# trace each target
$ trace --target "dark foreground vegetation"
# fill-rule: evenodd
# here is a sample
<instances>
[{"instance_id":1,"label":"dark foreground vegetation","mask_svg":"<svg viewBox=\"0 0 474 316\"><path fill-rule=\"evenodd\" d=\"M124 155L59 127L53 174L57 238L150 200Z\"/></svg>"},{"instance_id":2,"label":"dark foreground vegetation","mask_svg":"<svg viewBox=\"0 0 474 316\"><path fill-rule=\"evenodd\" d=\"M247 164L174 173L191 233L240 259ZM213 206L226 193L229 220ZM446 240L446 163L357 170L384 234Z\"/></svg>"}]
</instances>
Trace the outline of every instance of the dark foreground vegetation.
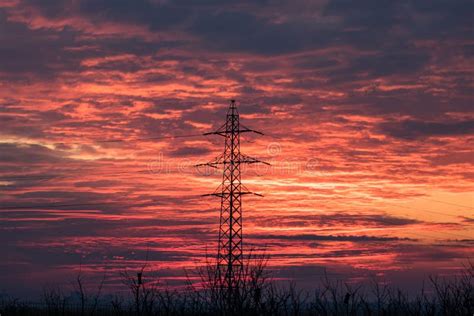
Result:
<instances>
[{"instance_id":1,"label":"dark foreground vegetation","mask_svg":"<svg viewBox=\"0 0 474 316\"><path fill-rule=\"evenodd\" d=\"M57 288L45 289L41 303L27 303L4 296L0 302L0 316L29 315L42 315L55 316L78 315L82 316L121 315L143 316L160 315L318 315L446 315L474 316L474 266L471 262L459 277L448 279L433 277L426 281L426 286L418 294L410 296L399 290L375 281L369 286L352 285L342 282L333 282L324 277L313 291L300 291L291 283L285 286L274 283L266 268L266 259L254 257L247 260L242 278L240 291L229 301L225 291L218 286L215 265L211 264L196 270L199 282L188 282L186 289L174 290L161 286L157 282L146 278L145 267L136 274L122 273L122 279L127 291L125 295L102 295L102 283L94 289L87 289L83 277L80 273L74 282L74 290L67 294Z\"/></svg>"}]
</instances>

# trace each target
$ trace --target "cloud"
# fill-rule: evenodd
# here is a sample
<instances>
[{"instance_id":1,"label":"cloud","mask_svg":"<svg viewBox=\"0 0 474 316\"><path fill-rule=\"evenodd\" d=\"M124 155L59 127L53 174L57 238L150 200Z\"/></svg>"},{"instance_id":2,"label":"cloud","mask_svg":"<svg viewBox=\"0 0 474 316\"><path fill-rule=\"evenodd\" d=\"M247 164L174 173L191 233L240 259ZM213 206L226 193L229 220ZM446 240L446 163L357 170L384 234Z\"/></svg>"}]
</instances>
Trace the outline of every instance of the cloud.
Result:
<instances>
[{"instance_id":1,"label":"cloud","mask_svg":"<svg viewBox=\"0 0 474 316\"><path fill-rule=\"evenodd\" d=\"M94 181L88 181L76 182L75 185L77 187L87 187L94 188L107 187L116 185L120 184L120 182L115 180L98 180Z\"/></svg>"},{"instance_id":2,"label":"cloud","mask_svg":"<svg viewBox=\"0 0 474 316\"><path fill-rule=\"evenodd\" d=\"M367 73L374 77L380 77L390 75L413 74L421 70L426 65L427 65L430 59L430 55L425 52L419 52L413 47L388 47L384 53L379 53L372 55L368 55L357 57L351 64L350 69L357 73Z\"/></svg>"},{"instance_id":3,"label":"cloud","mask_svg":"<svg viewBox=\"0 0 474 316\"><path fill-rule=\"evenodd\" d=\"M218 228L219 202L199 197L218 185L222 177L207 177L180 171L182 158L206 156L222 148L222 138L160 138L211 131L223 125L229 98L237 98L243 125L265 132L265 136L242 139L242 152L270 160L274 166L266 173L243 172L242 176L249 188L265 194L264 200L250 197L244 201L245 243L261 246L264 241L274 256L269 265L299 270L304 281L313 282L310 272L316 262L339 269L341 277L416 268L418 262L436 262L428 269L450 271L469 246L454 240L431 248L438 238L406 239L401 236L423 235L423 230L444 227L435 234L444 238L452 232L462 234L471 221L460 208L445 205L441 212L451 214L460 221L455 225L437 213L432 203L419 201L419 196L451 196L466 206L473 175L465 170L471 156L465 149L472 147L472 21L470 1L434 1L427 3L409 1L226 1L24 0L0 4L0 46L0 122L3 141L0 145L1 204L12 209L1 211L0 238L9 261L0 267L13 273L5 287L16 287L26 274L39 278L31 285L40 287L44 270L64 281L63 270L74 271L81 256L85 267L99 271L109 262L114 270L140 265L149 246L151 262L157 272L170 277L180 276L179 268L191 266L204 257L206 244L214 250ZM422 211L405 214L399 205L434 211L430 223ZM153 167L160 152L167 155L166 165L161 169ZM271 143L282 149L275 155L268 149ZM35 260L47 269L34 269ZM280 172L279 166L297 166ZM53 207L58 203L77 205ZM309 171L308 161L317 167ZM29 269L17 269L20 263Z\"/></svg>"},{"instance_id":4,"label":"cloud","mask_svg":"<svg viewBox=\"0 0 474 316\"><path fill-rule=\"evenodd\" d=\"M208 148L200 147L185 146L175 149L168 154L174 157L194 157L203 156L208 154L212 151Z\"/></svg>"},{"instance_id":5,"label":"cloud","mask_svg":"<svg viewBox=\"0 0 474 316\"><path fill-rule=\"evenodd\" d=\"M474 224L474 218L469 217L465 216L461 216L462 221L465 223L470 224Z\"/></svg>"},{"instance_id":6,"label":"cloud","mask_svg":"<svg viewBox=\"0 0 474 316\"><path fill-rule=\"evenodd\" d=\"M58 1L56 0L43 1L33 0L22 1L25 6L31 6L38 9L43 15L49 18L57 18L72 17L76 15L87 17L94 23L107 21L134 25L145 25L152 29L161 29L175 25L183 21L189 14L188 9L182 6L175 6L164 3L156 2L145 0L129 1L123 0L115 1L112 7L107 0Z\"/></svg>"},{"instance_id":7,"label":"cloud","mask_svg":"<svg viewBox=\"0 0 474 316\"><path fill-rule=\"evenodd\" d=\"M446 154L438 155L431 158L430 159L431 163L436 166L444 166L456 164L474 164L474 152L468 152L470 151L466 152L461 152Z\"/></svg>"},{"instance_id":8,"label":"cloud","mask_svg":"<svg viewBox=\"0 0 474 316\"><path fill-rule=\"evenodd\" d=\"M314 47L319 44L324 46L329 40L329 38L321 38L317 33L315 28L311 25L296 22L276 24L258 17L250 13L235 11L225 11L199 15L190 29L193 33L206 41L213 48L224 51L245 51L267 55L280 54L304 50Z\"/></svg>"},{"instance_id":9,"label":"cloud","mask_svg":"<svg viewBox=\"0 0 474 316\"><path fill-rule=\"evenodd\" d=\"M398 247L397 256L397 262L404 264L409 264L417 262L419 263L424 262L436 262L449 261L460 258L466 258L466 256L468 249L464 249L462 246L450 245L449 246L443 245L430 245L432 246L425 245L407 244L403 244ZM460 241L463 242L469 242L467 241Z\"/></svg>"},{"instance_id":10,"label":"cloud","mask_svg":"<svg viewBox=\"0 0 474 316\"><path fill-rule=\"evenodd\" d=\"M10 22L5 13L0 12L0 37L3 43L11 43L7 45L0 46L0 58L3 62L0 65L0 78L7 76L12 79L26 81L29 75L36 75L44 77L50 77L61 71L69 71L78 70L80 66L81 57L73 52L69 52L64 48L74 45L74 32L68 30L64 30L59 32L47 30L32 30L23 24L15 22Z\"/></svg>"},{"instance_id":11,"label":"cloud","mask_svg":"<svg viewBox=\"0 0 474 316\"><path fill-rule=\"evenodd\" d=\"M322 235L310 234L288 235L282 235L270 234L268 235L252 235L251 238L258 239L286 240L295 241L339 241L362 242L389 242L398 240L402 240L402 239L395 237L368 236L364 235ZM403 240L409 240L404 238Z\"/></svg>"},{"instance_id":12,"label":"cloud","mask_svg":"<svg viewBox=\"0 0 474 316\"><path fill-rule=\"evenodd\" d=\"M385 134L394 137L408 140L421 138L441 136L447 136L468 135L474 133L474 121L470 120L462 121L440 122L435 122L411 120L405 120L398 122L391 122L383 123L379 125L380 130Z\"/></svg>"},{"instance_id":13,"label":"cloud","mask_svg":"<svg viewBox=\"0 0 474 316\"><path fill-rule=\"evenodd\" d=\"M421 221L410 218L398 217L385 214L354 214L342 212L330 214L318 214L304 215L294 214L286 216L280 215L277 220L252 218L255 221L260 225L264 226L303 227L313 226L320 227L330 227L343 226L352 227L356 226L371 227L390 227L414 225L422 223Z\"/></svg>"},{"instance_id":14,"label":"cloud","mask_svg":"<svg viewBox=\"0 0 474 316\"><path fill-rule=\"evenodd\" d=\"M64 152L53 150L43 146L34 144L24 144L24 145L12 143L0 143L0 152L2 153L0 156L0 163L4 164L7 163L31 164L48 163L52 163L65 162L68 160Z\"/></svg>"}]
</instances>

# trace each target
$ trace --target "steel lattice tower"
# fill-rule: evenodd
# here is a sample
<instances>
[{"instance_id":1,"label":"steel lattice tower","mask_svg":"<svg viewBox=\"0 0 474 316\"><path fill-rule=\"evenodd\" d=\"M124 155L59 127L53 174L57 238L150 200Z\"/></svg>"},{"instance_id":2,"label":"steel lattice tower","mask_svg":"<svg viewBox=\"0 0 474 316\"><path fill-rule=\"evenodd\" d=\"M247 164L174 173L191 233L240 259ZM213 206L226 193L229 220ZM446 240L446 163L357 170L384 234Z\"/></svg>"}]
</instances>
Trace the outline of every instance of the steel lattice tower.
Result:
<instances>
[{"instance_id":1,"label":"steel lattice tower","mask_svg":"<svg viewBox=\"0 0 474 316\"><path fill-rule=\"evenodd\" d=\"M227 294L230 299L238 289L243 276L242 224L242 195L251 194L260 195L249 191L241 184L241 172L240 168L241 164L266 163L240 153L240 134L246 132L253 132L262 135L260 132L247 128L240 124L238 111L236 105L235 100L231 100L229 108L227 112L225 124L216 131L203 134L206 135L219 135L225 137L224 153L213 161L205 164L196 165L199 166L205 165L215 168L219 165L223 164L223 170L222 183L214 193L208 195L220 197L221 201L217 264L217 276L219 284L223 290L227 290Z\"/></svg>"}]
</instances>

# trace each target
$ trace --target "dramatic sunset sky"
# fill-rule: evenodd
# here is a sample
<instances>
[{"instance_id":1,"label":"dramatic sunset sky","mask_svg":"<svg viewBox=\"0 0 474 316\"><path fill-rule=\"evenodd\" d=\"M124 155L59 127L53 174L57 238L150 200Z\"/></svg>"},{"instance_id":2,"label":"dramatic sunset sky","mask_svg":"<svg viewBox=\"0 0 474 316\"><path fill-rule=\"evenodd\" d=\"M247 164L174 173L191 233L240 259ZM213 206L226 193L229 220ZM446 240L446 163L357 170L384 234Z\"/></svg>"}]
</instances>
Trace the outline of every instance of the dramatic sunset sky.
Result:
<instances>
[{"instance_id":1,"label":"dramatic sunset sky","mask_svg":"<svg viewBox=\"0 0 474 316\"><path fill-rule=\"evenodd\" d=\"M217 188L222 174L192 167L220 155L223 149L222 137L199 135L222 126L230 98L237 98L242 124L267 134L242 136L242 152L273 164L243 169L243 184L265 197L244 197L244 248L266 249L276 279L295 280L298 286L309 288L326 272L331 279L357 282L376 277L407 288L431 274L456 275L474 252L474 151L473 73L474 69L473 1L465 0L401 1L370 0L220 1L163 0L0 0L0 293L33 297L47 284L69 285L80 267L89 276L107 275L107 287L112 291L119 282L119 271L141 267L148 253L149 270L165 284L181 285L187 269L191 269L216 252L219 202L216 198L200 196Z\"/></svg>"}]
</instances>

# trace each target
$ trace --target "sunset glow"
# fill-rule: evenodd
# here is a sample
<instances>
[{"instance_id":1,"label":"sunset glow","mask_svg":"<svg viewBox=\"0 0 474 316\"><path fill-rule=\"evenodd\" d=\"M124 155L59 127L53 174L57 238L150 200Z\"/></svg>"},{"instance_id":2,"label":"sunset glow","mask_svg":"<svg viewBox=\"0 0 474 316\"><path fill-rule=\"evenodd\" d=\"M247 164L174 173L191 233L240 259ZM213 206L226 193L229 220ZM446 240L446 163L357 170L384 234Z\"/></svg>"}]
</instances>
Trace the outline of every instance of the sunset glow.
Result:
<instances>
[{"instance_id":1,"label":"sunset glow","mask_svg":"<svg viewBox=\"0 0 474 316\"><path fill-rule=\"evenodd\" d=\"M265 136L242 135L241 151L272 164L243 166L242 183L265 197L243 196L244 248L267 252L277 280L294 280L304 288L316 282L325 272L331 278L354 282L376 277L409 289L430 274L455 276L474 254L474 173L473 48L472 3L468 1L390 1L378 6L376 1L224 1L205 1L200 5L187 1L72 1L0 0L0 242L3 248L0 263L0 290L20 295L37 295L46 283L68 284L79 269L94 275L108 274L107 289L116 287L119 271L140 267L148 256L150 270L165 283L181 287L186 271L204 263L206 254L215 255L219 220L219 199L201 195L213 192L220 183L223 171L193 167L221 154L224 146L221 136L201 136L222 126L230 98L236 98L242 124L263 132Z\"/></svg>"}]
</instances>

